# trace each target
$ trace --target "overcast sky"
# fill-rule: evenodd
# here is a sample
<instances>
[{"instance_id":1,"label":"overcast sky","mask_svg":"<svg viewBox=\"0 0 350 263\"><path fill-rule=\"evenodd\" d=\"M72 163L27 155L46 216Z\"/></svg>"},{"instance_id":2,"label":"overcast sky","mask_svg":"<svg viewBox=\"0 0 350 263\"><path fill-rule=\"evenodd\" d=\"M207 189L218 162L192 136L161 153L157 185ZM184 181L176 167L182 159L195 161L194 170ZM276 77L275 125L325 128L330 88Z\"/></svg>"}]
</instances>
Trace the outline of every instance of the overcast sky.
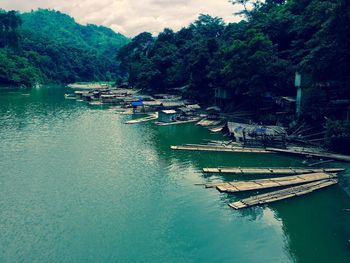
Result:
<instances>
[{"instance_id":1,"label":"overcast sky","mask_svg":"<svg viewBox=\"0 0 350 263\"><path fill-rule=\"evenodd\" d=\"M234 6L226 0L0 0L0 8L7 10L29 11L33 9L42 8L48 8L55 9L73 16L78 22L83 24L90 23L107 26L127 36L132 37L142 32L147 31L156 34L163 30L166 27L176 30L191 23L202 13L221 17L227 22L239 21L240 18L233 15L240 7Z\"/></svg>"}]
</instances>

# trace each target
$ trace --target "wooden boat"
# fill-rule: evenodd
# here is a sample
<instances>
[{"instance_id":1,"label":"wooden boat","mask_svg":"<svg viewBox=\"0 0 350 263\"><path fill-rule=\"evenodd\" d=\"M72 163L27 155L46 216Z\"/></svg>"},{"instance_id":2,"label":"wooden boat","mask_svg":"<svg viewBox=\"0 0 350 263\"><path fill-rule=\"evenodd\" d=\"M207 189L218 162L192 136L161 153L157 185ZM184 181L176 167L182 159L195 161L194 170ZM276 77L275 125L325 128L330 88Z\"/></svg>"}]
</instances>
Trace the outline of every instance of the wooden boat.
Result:
<instances>
[{"instance_id":1,"label":"wooden boat","mask_svg":"<svg viewBox=\"0 0 350 263\"><path fill-rule=\"evenodd\" d=\"M71 94L67 93L68 94L64 94L65 99L76 99L76 98L75 94Z\"/></svg>"},{"instance_id":2,"label":"wooden boat","mask_svg":"<svg viewBox=\"0 0 350 263\"><path fill-rule=\"evenodd\" d=\"M158 114L156 113L157 114L153 114L143 118L141 118L130 120L124 123L127 124L135 124L139 123L146 122L150 121L155 120L158 118Z\"/></svg>"}]
</instances>

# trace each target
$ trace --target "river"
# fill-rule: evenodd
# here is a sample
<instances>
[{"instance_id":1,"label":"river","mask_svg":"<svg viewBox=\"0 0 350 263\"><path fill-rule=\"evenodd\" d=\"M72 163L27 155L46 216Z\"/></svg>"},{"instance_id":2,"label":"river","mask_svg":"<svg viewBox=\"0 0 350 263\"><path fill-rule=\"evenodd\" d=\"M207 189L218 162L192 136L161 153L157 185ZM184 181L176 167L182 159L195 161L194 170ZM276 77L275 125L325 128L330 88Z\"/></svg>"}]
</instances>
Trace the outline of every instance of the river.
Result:
<instances>
[{"instance_id":1,"label":"river","mask_svg":"<svg viewBox=\"0 0 350 263\"><path fill-rule=\"evenodd\" d=\"M205 139L222 139L220 135L212 135L205 129L192 124L168 126L157 126L151 123L132 125L123 124L131 116L119 115L112 109L89 106L85 103L64 99L65 89L56 85L29 90L0 90L0 262L164 262L168 263L195 262L304 262L349 262L350 256L350 185L350 165L342 163L331 163L327 166L346 167L349 171L340 175L340 184L300 198L290 199L265 206L236 211L228 207L228 203L248 195L230 195L196 185L216 179L223 179L221 175L212 176L203 174L200 168L223 166L303 166L303 160L279 155L190 152L172 151L170 145L201 142Z\"/></svg>"}]
</instances>

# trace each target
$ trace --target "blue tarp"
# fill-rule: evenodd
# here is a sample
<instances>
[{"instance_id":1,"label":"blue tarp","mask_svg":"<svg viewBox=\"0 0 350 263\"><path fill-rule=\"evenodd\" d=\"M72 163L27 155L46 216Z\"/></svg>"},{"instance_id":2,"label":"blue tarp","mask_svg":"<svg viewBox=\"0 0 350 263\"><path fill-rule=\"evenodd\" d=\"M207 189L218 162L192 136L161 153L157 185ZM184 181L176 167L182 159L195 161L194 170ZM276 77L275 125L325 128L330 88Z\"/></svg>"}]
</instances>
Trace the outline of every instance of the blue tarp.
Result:
<instances>
[{"instance_id":1,"label":"blue tarp","mask_svg":"<svg viewBox=\"0 0 350 263\"><path fill-rule=\"evenodd\" d=\"M136 102L132 102L132 107L136 107L143 106L144 105L142 101L138 101Z\"/></svg>"},{"instance_id":2,"label":"blue tarp","mask_svg":"<svg viewBox=\"0 0 350 263\"><path fill-rule=\"evenodd\" d=\"M258 133L266 133L267 129L266 128L258 127L256 129L257 134Z\"/></svg>"}]
</instances>

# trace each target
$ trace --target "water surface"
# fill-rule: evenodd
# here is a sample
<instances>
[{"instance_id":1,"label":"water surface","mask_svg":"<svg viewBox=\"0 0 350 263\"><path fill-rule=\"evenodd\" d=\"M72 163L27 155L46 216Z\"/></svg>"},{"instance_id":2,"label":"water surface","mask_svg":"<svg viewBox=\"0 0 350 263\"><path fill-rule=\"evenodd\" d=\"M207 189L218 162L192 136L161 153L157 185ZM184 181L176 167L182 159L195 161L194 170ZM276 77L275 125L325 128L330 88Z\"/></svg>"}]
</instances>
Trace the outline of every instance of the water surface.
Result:
<instances>
[{"instance_id":1,"label":"water surface","mask_svg":"<svg viewBox=\"0 0 350 263\"><path fill-rule=\"evenodd\" d=\"M206 139L222 139L220 135L212 135L206 129L190 124L178 126L156 126L151 123L132 125L123 124L130 116L116 115L115 110L101 107L90 107L84 103L63 99L64 89L60 87L46 87L39 89L14 91L0 90L0 262L226 262L350 262L350 222L349 173L342 173L339 185L300 198L292 199L265 206L236 211L229 208L227 203L244 197L248 194L229 195L220 193L213 189L204 189L196 184L216 180L225 180L238 178L233 176L205 175L200 171L202 167L230 166L301 166L305 160L278 155L182 152L170 151L170 145L202 142ZM349 164L333 163L328 165L350 168Z\"/></svg>"}]
</instances>

